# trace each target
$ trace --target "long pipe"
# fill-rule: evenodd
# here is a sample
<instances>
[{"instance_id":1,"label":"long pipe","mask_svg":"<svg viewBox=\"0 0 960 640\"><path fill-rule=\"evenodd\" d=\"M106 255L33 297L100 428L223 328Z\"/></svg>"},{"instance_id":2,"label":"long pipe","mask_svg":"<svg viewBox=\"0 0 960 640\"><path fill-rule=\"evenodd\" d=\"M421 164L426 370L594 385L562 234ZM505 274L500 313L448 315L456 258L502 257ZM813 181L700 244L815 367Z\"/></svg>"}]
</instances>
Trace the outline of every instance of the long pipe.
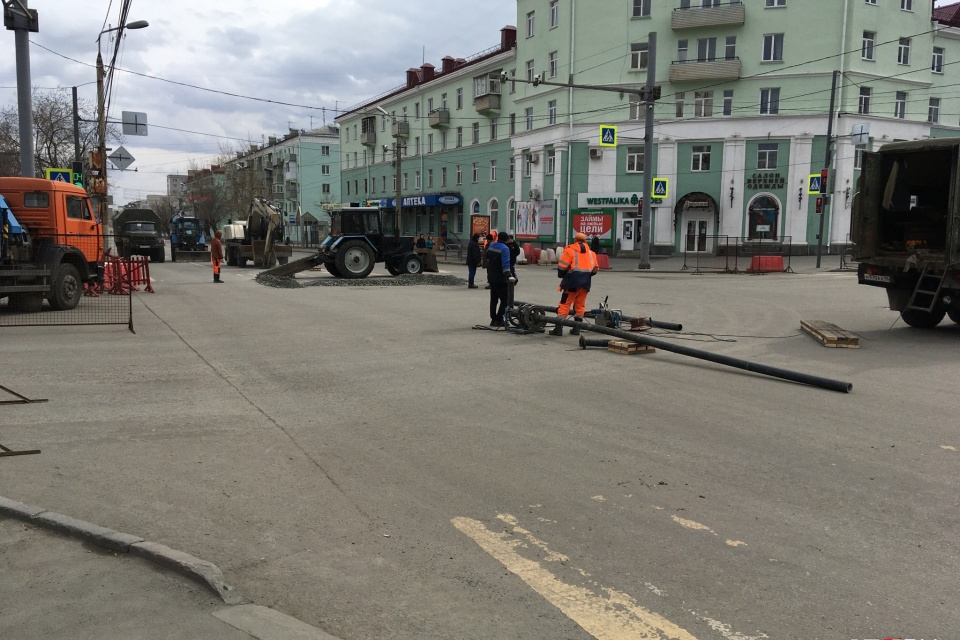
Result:
<instances>
[{"instance_id":1,"label":"long pipe","mask_svg":"<svg viewBox=\"0 0 960 640\"><path fill-rule=\"evenodd\" d=\"M640 321L648 326L670 330L678 331L682 331L682 324L663 321L658 321L651 318L635 317L622 316L622 320L629 322L634 321ZM559 308L555 306L535 305L540 307L545 311L556 313ZM586 312L585 317L591 318L596 316L592 309ZM514 304L518 306L526 304L532 304L534 303L516 302Z\"/></svg>"},{"instance_id":2,"label":"long pipe","mask_svg":"<svg viewBox=\"0 0 960 640\"><path fill-rule=\"evenodd\" d=\"M791 371L749 361L678 345L646 336L641 334L584 323L580 323L560 317L545 318L545 323L562 325L570 327L578 326L583 330L592 331L651 346L656 348L766 375L839 392L849 393L852 389L852 383Z\"/></svg>"}]
</instances>

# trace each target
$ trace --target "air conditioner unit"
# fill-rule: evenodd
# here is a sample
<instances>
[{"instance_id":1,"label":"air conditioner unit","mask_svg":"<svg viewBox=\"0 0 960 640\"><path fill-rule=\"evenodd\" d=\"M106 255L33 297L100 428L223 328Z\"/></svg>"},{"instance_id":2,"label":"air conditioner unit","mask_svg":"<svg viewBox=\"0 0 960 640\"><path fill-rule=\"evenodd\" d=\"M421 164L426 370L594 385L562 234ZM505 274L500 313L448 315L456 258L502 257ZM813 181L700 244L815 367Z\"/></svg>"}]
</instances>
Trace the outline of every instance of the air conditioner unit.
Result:
<instances>
[{"instance_id":1,"label":"air conditioner unit","mask_svg":"<svg viewBox=\"0 0 960 640\"><path fill-rule=\"evenodd\" d=\"M536 188L534 188L529 190L529 199L532 200L539 200L541 196L540 190Z\"/></svg>"},{"instance_id":2,"label":"air conditioner unit","mask_svg":"<svg viewBox=\"0 0 960 640\"><path fill-rule=\"evenodd\" d=\"M603 149L599 148L591 148L589 151L589 155L590 159L598 159L602 158L603 154Z\"/></svg>"},{"instance_id":3,"label":"air conditioner unit","mask_svg":"<svg viewBox=\"0 0 960 640\"><path fill-rule=\"evenodd\" d=\"M537 164L538 163L540 158L539 154L535 153L531 153L533 154L529 154L528 159L529 157L529 162L533 164Z\"/></svg>"}]
</instances>

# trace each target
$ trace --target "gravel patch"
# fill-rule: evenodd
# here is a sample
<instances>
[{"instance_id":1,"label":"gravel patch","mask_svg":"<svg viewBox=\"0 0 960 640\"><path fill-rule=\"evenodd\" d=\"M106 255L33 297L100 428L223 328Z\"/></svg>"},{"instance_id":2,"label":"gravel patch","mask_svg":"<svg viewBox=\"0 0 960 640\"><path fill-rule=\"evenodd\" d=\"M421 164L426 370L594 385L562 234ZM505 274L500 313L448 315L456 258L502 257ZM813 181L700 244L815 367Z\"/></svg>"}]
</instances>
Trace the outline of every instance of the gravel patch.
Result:
<instances>
[{"instance_id":1,"label":"gravel patch","mask_svg":"<svg viewBox=\"0 0 960 640\"><path fill-rule=\"evenodd\" d=\"M431 274L388 276L376 276L359 279L354 279L330 277L320 277L302 281L292 277L279 277L260 274L255 278L261 285L277 288L302 288L314 286L369 287L394 286L452 286L461 287L468 284L467 280L453 275Z\"/></svg>"}]
</instances>

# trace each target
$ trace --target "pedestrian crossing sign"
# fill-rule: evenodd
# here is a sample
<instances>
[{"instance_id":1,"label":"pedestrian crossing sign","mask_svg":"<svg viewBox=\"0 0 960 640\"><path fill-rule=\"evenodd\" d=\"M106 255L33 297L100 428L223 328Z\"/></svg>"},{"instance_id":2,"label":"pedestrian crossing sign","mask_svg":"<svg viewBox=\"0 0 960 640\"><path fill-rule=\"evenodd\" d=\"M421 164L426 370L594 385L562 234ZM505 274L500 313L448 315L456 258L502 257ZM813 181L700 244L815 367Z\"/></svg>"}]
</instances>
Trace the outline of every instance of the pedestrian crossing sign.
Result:
<instances>
[{"instance_id":1,"label":"pedestrian crossing sign","mask_svg":"<svg viewBox=\"0 0 960 640\"><path fill-rule=\"evenodd\" d=\"M663 199L668 198L668 179L664 178L654 178L652 186L653 197Z\"/></svg>"},{"instance_id":2,"label":"pedestrian crossing sign","mask_svg":"<svg viewBox=\"0 0 960 640\"><path fill-rule=\"evenodd\" d=\"M617 145L617 127L610 125L601 125L599 135L599 146L614 147Z\"/></svg>"},{"instance_id":3,"label":"pedestrian crossing sign","mask_svg":"<svg viewBox=\"0 0 960 640\"><path fill-rule=\"evenodd\" d=\"M821 174L817 174L810 174L808 178L808 194L821 194Z\"/></svg>"},{"instance_id":4,"label":"pedestrian crossing sign","mask_svg":"<svg viewBox=\"0 0 960 640\"><path fill-rule=\"evenodd\" d=\"M45 170L46 178L49 180L58 181L68 183L73 183L72 169L62 168L49 168Z\"/></svg>"}]
</instances>

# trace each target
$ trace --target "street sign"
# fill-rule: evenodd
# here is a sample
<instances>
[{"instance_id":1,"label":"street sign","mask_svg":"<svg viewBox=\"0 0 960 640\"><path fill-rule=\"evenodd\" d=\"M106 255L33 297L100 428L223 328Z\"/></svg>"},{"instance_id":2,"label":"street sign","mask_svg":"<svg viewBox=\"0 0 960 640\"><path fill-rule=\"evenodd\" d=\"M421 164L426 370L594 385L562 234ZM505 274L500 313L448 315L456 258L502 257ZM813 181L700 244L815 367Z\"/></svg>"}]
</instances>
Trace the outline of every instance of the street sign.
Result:
<instances>
[{"instance_id":1,"label":"street sign","mask_svg":"<svg viewBox=\"0 0 960 640\"><path fill-rule=\"evenodd\" d=\"M617 127L610 125L601 125L599 133L599 146L614 147L617 145Z\"/></svg>"},{"instance_id":2,"label":"street sign","mask_svg":"<svg viewBox=\"0 0 960 640\"><path fill-rule=\"evenodd\" d=\"M869 141L870 123L863 123L861 124L854 124L851 133L851 142L855 145L866 145Z\"/></svg>"},{"instance_id":3,"label":"street sign","mask_svg":"<svg viewBox=\"0 0 960 640\"><path fill-rule=\"evenodd\" d=\"M821 194L821 174L810 174L808 178L808 194Z\"/></svg>"},{"instance_id":4,"label":"street sign","mask_svg":"<svg viewBox=\"0 0 960 640\"><path fill-rule=\"evenodd\" d=\"M123 135L130 135L147 136L147 114L142 112L135 112L123 111L121 121Z\"/></svg>"},{"instance_id":5,"label":"street sign","mask_svg":"<svg viewBox=\"0 0 960 640\"><path fill-rule=\"evenodd\" d=\"M48 168L45 172L46 178L50 180L69 183L73 182L72 170L68 168Z\"/></svg>"},{"instance_id":6,"label":"street sign","mask_svg":"<svg viewBox=\"0 0 960 640\"><path fill-rule=\"evenodd\" d=\"M118 170L124 170L132 164L135 159L132 155L127 152L124 147L120 146L112 153L107 157Z\"/></svg>"},{"instance_id":7,"label":"street sign","mask_svg":"<svg viewBox=\"0 0 960 640\"><path fill-rule=\"evenodd\" d=\"M668 179L662 178L654 178L653 181L652 190L654 198L667 198L669 190L668 187Z\"/></svg>"}]
</instances>

